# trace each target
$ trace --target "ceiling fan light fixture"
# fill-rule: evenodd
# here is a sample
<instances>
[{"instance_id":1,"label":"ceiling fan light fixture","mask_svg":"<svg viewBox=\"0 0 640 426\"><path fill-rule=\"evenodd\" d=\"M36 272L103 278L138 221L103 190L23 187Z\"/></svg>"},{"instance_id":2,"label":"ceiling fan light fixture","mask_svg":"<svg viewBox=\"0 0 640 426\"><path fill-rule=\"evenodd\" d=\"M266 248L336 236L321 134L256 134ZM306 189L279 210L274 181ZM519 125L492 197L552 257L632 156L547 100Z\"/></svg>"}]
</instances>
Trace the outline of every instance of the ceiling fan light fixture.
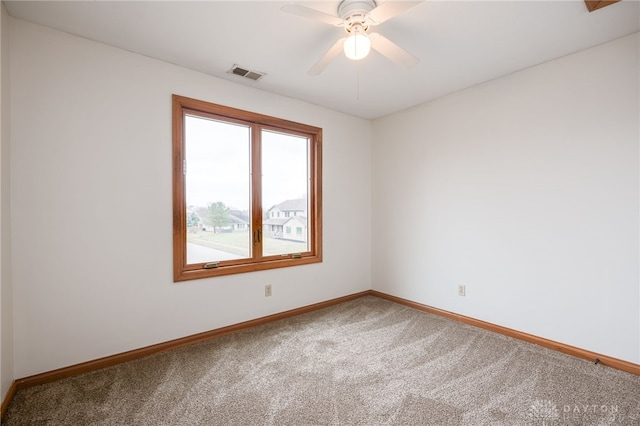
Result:
<instances>
[{"instance_id":1,"label":"ceiling fan light fixture","mask_svg":"<svg viewBox=\"0 0 640 426\"><path fill-rule=\"evenodd\" d=\"M426 0L405 0L401 1L387 0L341 0L338 6L337 15L327 13L299 4L288 4L281 7L282 11L343 28L347 34L336 41L314 65L308 71L308 75L318 75L325 69L327 65L343 51L346 57L351 60L358 61L368 56L371 48L375 49L381 55L401 66L409 68L417 64L420 60L377 32L368 33L370 26L376 26L421 3Z\"/></svg>"},{"instance_id":2,"label":"ceiling fan light fixture","mask_svg":"<svg viewBox=\"0 0 640 426\"><path fill-rule=\"evenodd\" d=\"M344 52L346 57L352 60L360 60L364 58L369 54L371 47L371 41L367 35L360 26L356 26L344 42Z\"/></svg>"}]
</instances>

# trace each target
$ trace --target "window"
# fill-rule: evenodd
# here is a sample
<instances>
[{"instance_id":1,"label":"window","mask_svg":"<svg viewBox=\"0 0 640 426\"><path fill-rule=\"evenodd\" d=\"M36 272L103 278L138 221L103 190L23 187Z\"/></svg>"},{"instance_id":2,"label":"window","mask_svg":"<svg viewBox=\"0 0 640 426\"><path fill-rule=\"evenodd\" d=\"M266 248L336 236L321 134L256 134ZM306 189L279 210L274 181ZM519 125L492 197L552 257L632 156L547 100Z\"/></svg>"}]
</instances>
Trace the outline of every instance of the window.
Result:
<instances>
[{"instance_id":1,"label":"window","mask_svg":"<svg viewBox=\"0 0 640 426\"><path fill-rule=\"evenodd\" d=\"M321 147L322 129L307 125L174 95L173 100L173 201L174 281L179 281L313 263L322 262L321 168ZM282 237L285 219L280 218L280 211L300 210L306 221L306 236L291 241ZM285 233L292 233L288 225Z\"/></svg>"}]
</instances>

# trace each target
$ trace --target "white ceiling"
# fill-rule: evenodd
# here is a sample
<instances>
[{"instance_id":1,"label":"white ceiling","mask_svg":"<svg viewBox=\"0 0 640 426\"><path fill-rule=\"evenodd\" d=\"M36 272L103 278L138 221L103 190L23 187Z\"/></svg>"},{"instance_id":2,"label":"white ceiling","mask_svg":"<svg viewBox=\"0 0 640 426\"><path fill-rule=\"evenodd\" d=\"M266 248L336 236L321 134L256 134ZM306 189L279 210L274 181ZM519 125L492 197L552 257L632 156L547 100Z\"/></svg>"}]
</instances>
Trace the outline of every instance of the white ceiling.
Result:
<instances>
[{"instance_id":1,"label":"white ceiling","mask_svg":"<svg viewBox=\"0 0 640 426\"><path fill-rule=\"evenodd\" d=\"M552 1L426 1L378 26L374 29L422 60L417 66L408 70L401 68L374 51L363 61L353 62L340 55L318 76L307 76L307 71L343 33L342 29L279 11L286 2L274 1L65 1L5 1L8 12L12 16L239 83L369 119L377 118L500 76L640 31L640 3L636 0L626 0L589 13L583 0ZM234 65L268 74L261 80L256 82L226 73ZM339 1L302 1L295 2L336 15Z\"/></svg>"}]
</instances>

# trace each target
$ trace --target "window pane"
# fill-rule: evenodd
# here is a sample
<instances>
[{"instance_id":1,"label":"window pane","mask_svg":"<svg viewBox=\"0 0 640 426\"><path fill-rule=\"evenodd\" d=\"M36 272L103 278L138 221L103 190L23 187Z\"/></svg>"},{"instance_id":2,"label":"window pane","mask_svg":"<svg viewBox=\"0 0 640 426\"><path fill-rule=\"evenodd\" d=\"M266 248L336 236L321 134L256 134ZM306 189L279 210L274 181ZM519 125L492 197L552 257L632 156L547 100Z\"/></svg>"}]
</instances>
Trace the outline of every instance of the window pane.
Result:
<instances>
[{"instance_id":1,"label":"window pane","mask_svg":"<svg viewBox=\"0 0 640 426\"><path fill-rule=\"evenodd\" d=\"M263 220L263 256L308 252L309 228L308 202L309 196L309 139L302 137L262 130L262 188ZM300 232L295 231L300 227Z\"/></svg>"},{"instance_id":2,"label":"window pane","mask_svg":"<svg viewBox=\"0 0 640 426\"><path fill-rule=\"evenodd\" d=\"M186 196L187 264L237 259L250 257L250 161L250 127L187 115L185 119L185 149L186 167L185 186Z\"/></svg>"},{"instance_id":3,"label":"window pane","mask_svg":"<svg viewBox=\"0 0 640 426\"><path fill-rule=\"evenodd\" d=\"M172 101L173 252L174 282L322 262L322 128L315 127L185 97L173 94Z\"/></svg>"}]
</instances>

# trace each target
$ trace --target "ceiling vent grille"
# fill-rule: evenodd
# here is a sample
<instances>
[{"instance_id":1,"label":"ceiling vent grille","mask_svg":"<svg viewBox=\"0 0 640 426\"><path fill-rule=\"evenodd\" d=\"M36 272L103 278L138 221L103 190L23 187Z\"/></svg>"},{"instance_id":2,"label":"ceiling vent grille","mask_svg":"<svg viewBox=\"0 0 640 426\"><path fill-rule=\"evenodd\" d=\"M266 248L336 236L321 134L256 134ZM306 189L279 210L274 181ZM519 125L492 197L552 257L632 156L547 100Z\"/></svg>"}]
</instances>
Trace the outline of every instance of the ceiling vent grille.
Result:
<instances>
[{"instance_id":1,"label":"ceiling vent grille","mask_svg":"<svg viewBox=\"0 0 640 426\"><path fill-rule=\"evenodd\" d=\"M266 74L261 72L253 71L245 69L235 64L234 64L228 73L236 75L255 81L262 79Z\"/></svg>"}]
</instances>

